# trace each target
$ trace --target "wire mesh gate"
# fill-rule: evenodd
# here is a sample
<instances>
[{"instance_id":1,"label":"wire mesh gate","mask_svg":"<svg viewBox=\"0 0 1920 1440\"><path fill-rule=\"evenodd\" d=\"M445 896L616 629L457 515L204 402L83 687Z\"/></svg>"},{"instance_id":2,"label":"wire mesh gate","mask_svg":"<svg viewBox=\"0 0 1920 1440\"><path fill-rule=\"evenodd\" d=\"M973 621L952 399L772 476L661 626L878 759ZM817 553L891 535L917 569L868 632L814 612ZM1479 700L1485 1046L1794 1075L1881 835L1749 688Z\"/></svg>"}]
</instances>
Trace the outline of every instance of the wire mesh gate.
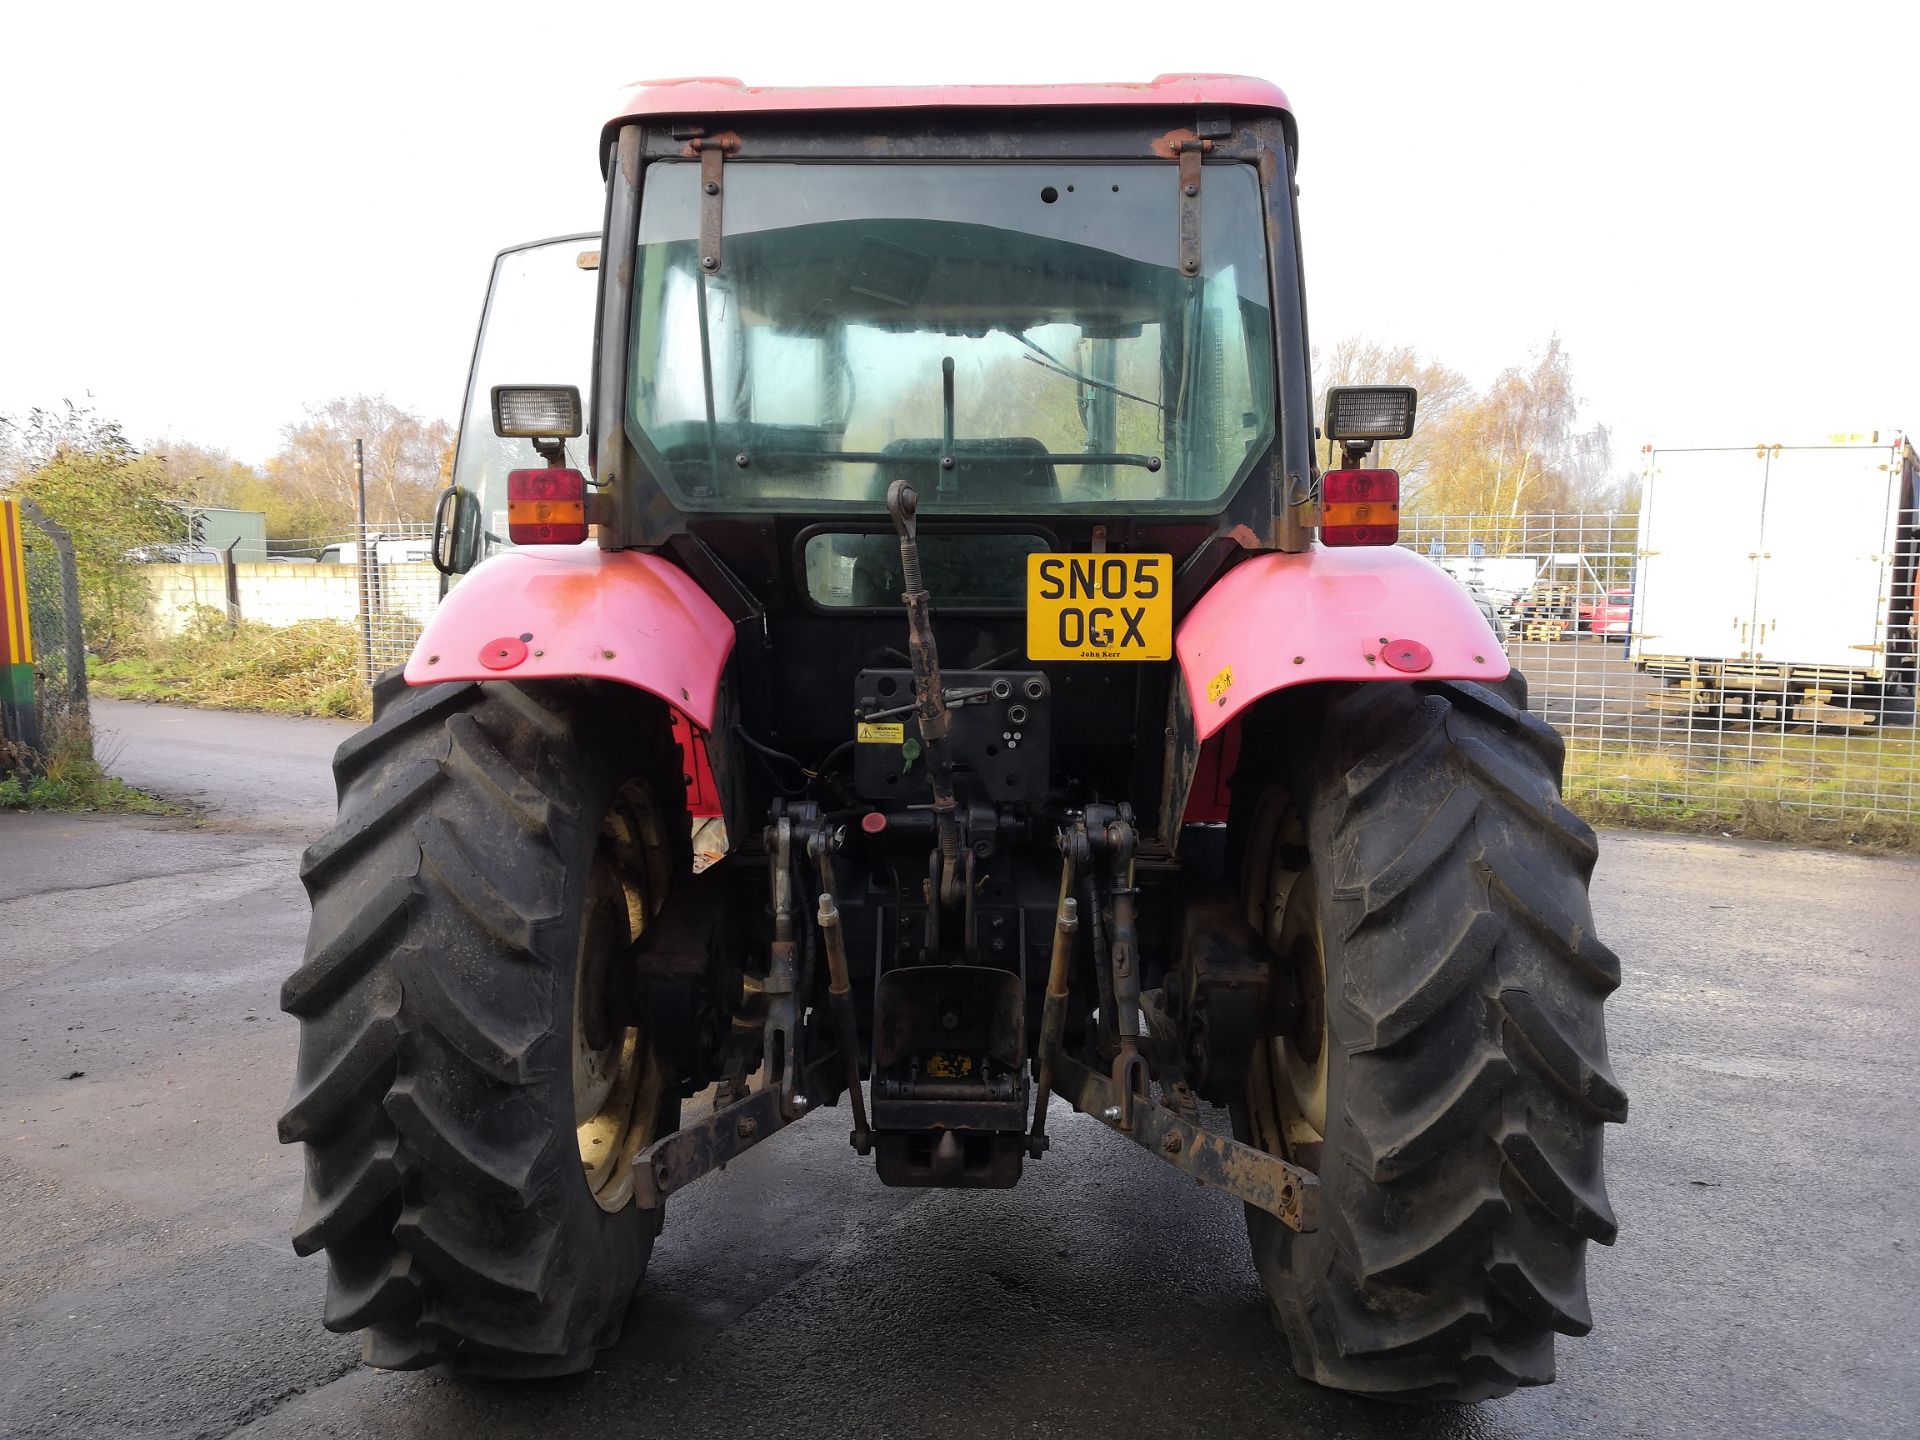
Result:
<instances>
[{"instance_id":1,"label":"wire mesh gate","mask_svg":"<svg viewBox=\"0 0 1920 1440\"><path fill-rule=\"evenodd\" d=\"M1920 516L1906 510L1892 524L1884 554L1859 557L1859 566L1877 565L1879 599L1894 623L1845 637L1859 664L1850 671L1797 665L1789 652L1772 664L1741 663L1736 650L1716 664L1683 654L1689 642L1661 633L1679 605L1737 614L1752 594L1690 585L1684 598L1651 593L1651 587L1672 582L1644 565L1638 516L1628 513L1402 517L1402 543L1444 567L1469 590L1500 632L1510 660L1529 682L1529 705L1567 738L1565 794L1589 818L1724 829L1755 836L1797 837L1818 829L1905 845L1920 844L1920 733L1913 724L1913 546Z\"/></svg>"},{"instance_id":2,"label":"wire mesh gate","mask_svg":"<svg viewBox=\"0 0 1920 1440\"><path fill-rule=\"evenodd\" d=\"M358 572L362 678L368 684L384 670L404 664L443 593L442 578L430 559L433 525L429 522L403 522L359 528L355 536L355 561Z\"/></svg>"}]
</instances>

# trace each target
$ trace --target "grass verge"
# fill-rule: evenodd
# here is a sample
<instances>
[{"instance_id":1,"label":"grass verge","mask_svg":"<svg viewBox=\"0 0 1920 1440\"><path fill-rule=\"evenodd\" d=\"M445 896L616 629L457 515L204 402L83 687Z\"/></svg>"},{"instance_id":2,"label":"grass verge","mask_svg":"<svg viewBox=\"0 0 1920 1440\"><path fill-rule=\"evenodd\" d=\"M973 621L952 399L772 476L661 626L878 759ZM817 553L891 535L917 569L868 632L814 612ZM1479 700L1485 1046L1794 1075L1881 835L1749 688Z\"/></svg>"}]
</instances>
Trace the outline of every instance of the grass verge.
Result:
<instances>
[{"instance_id":1,"label":"grass verge","mask_svg":"<svg viewBox=\"0 0 1920 1440\"><path fill-rule=\"evenodd\" d=\"M139 653L89 666L93 692L106 697L298 715L356 719L370 719L370 697L359 681L357 637L353 627L333 621L311 621L280 627L242 621L231 630L217 611L204 611L181 635L151 640Z\"/></svg>"},{"instance_id":2,"label":"grass verge","mask_svg":"<svg viewBox=\"0 0 1920 1440\"><path fill-rule=\"evenodd\" d=\"M1570 806L1590 822L1879 851L1920 851L1920 733L1902 729L1855 735L1810 735L1729 732L1672 747L1603 745L1579 741L1569 742L1563 791Z\"/></svg>"},{"instance_id":3,"label":"grass verge","mask_svg":"<svg viewBox=\"0 0 1920 1440\"><path fill-rule=\"evenodd\" d=\"M91 811L161 815L182 813L180 808L139 790L106 773L94 756L87 733L69 727L44 756L24 753L14 746L0 746L7 753L0 753L0 810L55 811Z\"/></svg>"}]
</instances>

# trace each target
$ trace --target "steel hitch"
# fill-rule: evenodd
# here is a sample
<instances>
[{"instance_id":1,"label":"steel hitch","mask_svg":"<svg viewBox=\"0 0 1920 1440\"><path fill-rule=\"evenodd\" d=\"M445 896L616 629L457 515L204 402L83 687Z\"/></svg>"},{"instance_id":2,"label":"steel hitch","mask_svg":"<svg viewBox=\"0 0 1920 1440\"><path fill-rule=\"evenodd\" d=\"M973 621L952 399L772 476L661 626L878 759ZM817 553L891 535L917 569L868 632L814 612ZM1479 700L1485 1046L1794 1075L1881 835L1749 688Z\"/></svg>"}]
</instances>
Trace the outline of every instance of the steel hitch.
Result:
<instances>
[{"instance_id":1,"label":"steel hitch","mask_svg":"<svg viewBox=\"0 0 1920 1440\"><path fill-rule=\"evenodd\" d=\"M788 1099L781 1087L772 1083L714 1111L710 1116L651 1143L637 1154L632 1164L634 1204L641 1210L657 1210L669 1195L717 1169L813 1110L811 1097L829 1093L840 1058L830 1053L809 1066L801 1080L805 1090Z\"/></svg>"},{"instance_id":2,"label":"steel hitch","mask_svg":"<svg viewBox=\"0 0 1920 1440\"><path fill-rule=\"evenodd\" d=\"M1045 1131L1048 1105L1053 1086L1050 1059L1061 1043L1068 1006L1071 963L1079 922L1079 901L1074 893L1077 872L1085 865L1090 849L1084 820L1077 820L1071 830L1062 831L1059 840L1063 861L1041 1028L1038 1069L1032 1127L1027 1140L1027 1153L1037 1160L1050 1146Z\"/></svg>"},{"instance_id":3,"label":"steel hitch","mask_svg":"<svg viewBox=\"0 0 1920 1440\"><path fill-rule=\"evenodd\" d=\"M800 1012L799 940L794 899L795 818L778 806L766 836L769 858L770 904L774 933L764 991L767 1010L762 1042L767 1089L776 1093L786 1120L796 1119L801 1111L797 1105L801 1039Z\"/></svg>"},{"instance_id":4,"label":"steel hitch","mask_svg":"<svg viewBox=\"0 0 1920 1440\"><path fill-rule=\"evenodd\" d=\"M1122 1129L1121 1121L1129 1102L1126 1092L1117 1090L1112 1079L1057 1051L1048 1058L1060 1092L1078 1112L1090 1115L1202 1184L1220 1189L1277 1217L1295 1231L1306 1232L1318 1228L1320 1206L1318 1177L1274 1155L1213 1132L1142 1096L1131 1101L1131 1129Z\"/></svg>"},{"instance_id":5,"label":"steel hitch","mask_svg":"<svg viewBox=\"0 0 1920 1440\"><path fill-rule=\"evenodd\" d=\"M872 1112L878 1177L886 1185L1003 1188L1017 1183L1026 1151L1025 992L1019 972L995 967L954 964L899 967L885 972L876 983L872 1064Z\"/></svg>"},{"instance_id":6,"label":"steel hitch","mask_svg":"<svg viewBox=\"0 0 1920 1440\"><path fill-rule=\"evenodd\" d=\"M807 843L819 870L821 888L816 919L824 940L829 970L829 1011L836 1044L845 1066L845 1083L854 1120L848 1141L860 1156L869 1154L873 1146L861 1084L857 1029L851 1003L849 970L842 927L835 897L836 883L832 855L843 843L844 829L815 828Z\"/></svg>"},{"instance_id":7,"label":"steel hitch","mask_svg":"<svg viewBox=\"0 0 1920 1440\"><path fill-rule=\"evenodd\" d=\"M1131 1133L1134 1123L1135 1095L1147 1091L1147 1067L1141 1051L1142 1031L1141 985L1138 964L1133 871L1137 840L1130 808L1123 804L1105 828L1103 849L1110 866L1109 892L1112 929L1109 951L1114 1005L1120 1045L1111 1069L1113 1093L1119 1111L1118 1124L1123 1133Z\"/></svg>"}]
</instances>

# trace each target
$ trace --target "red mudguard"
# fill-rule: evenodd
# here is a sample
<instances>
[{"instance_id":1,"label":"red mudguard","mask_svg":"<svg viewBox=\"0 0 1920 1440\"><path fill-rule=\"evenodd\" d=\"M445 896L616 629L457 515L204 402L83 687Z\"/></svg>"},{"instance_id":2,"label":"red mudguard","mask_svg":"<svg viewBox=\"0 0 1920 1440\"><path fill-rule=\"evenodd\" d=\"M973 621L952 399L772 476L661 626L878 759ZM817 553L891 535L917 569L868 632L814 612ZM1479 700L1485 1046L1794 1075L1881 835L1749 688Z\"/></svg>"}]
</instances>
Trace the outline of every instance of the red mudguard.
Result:
<instances>
[{"instance_id":1,"label":"red mudguard","mask_svg":"<svg viewBox=\"0 0 1920 1440\"><path fill-rule=\"evenodd\" d=\"M1176 632L1175 648L1199 740L1204 742L1255 701L1282 688L1324 681L1467 679L1491 682L1504 678L1511 669L1498 641L1468 594L1454 579L1425 558L1401 547L1330 549L1317 547L1302 553L1263 553L1232 568L1195 604Z\"/></svg>"},{"instance_id":2,"label":"red mudguard","mask_svg":"<svg viewBox=\"0 0 1920 1440\"><path fill-rule=\"evenodd\" d=\"M648 552L607 550L589 545L525 547L501 553L480 564L449 593L431 617L404 670L411 686L456 680L602 679L633 686L663 699L704 731L713 726L721 676L734 642L734 625L689 576L666 560Z\"/></svg>"}]
</instances>

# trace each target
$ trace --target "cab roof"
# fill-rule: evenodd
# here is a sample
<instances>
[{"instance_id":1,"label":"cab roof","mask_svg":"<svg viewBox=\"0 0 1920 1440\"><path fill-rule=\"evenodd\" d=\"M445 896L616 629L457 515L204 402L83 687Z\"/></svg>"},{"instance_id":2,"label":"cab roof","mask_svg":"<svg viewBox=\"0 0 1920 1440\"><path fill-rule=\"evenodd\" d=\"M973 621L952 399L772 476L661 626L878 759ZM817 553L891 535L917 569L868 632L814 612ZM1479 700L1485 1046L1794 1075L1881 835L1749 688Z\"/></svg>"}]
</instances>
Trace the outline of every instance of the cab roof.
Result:
<instances>
[{"instance_id":1,"label":"cab roof","mask_svg":"<svg viewBox=\"0 0 1920 1440\"><path fill-rule=\"evenodd\" d=\"M1174 74L1155 77L1152 81L1045 85L981 85L757 88L732 78L699 77L641 82L628 90L624 106L608 123L609 130L625 121L648 118L785 112L920 109L969 109L1134 106L1188 107L1215 106L1290 112L1290 104L1280 88L1257 78L1219 74Z\"/></svg>"}]
</instances>

